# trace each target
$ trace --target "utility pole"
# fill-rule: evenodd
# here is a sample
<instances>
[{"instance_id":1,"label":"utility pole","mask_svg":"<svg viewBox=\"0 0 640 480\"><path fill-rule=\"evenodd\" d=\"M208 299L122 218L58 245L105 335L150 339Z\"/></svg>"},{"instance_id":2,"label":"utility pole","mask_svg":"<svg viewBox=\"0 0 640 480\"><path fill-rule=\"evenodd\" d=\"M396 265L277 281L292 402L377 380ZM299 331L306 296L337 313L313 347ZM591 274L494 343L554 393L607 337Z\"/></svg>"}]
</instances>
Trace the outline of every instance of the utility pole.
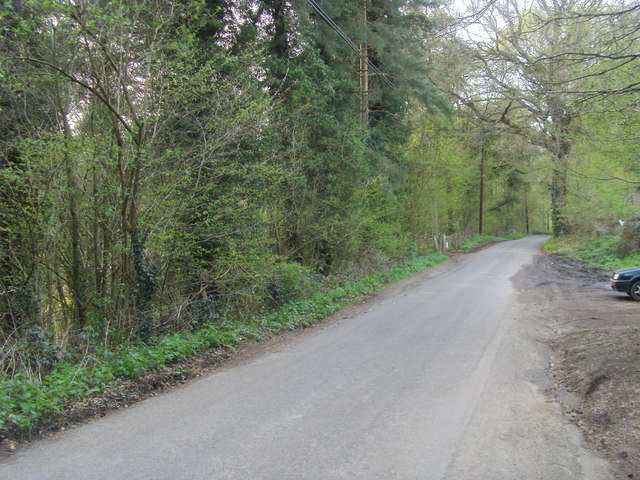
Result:
<instances>
[{"instance_id":1,"label":"utility pole","mask_svg":"<svg viewBox=\"0 0 640 480\"><path fill-rule=\"evenodd\" d=\"M362 31L361 36L362 42L359 47L361 52L360 59L360 86L361 108L361 121L364 126L368 126L369 120L369 70L368 59L367 28L367 0L363 0L363 7L362 11L363 17Z\"/></svg>"},{"instance_id":2,"label":"utility pole","mask_svg":"<svg viewBox=\"0 0 640 480\"><path fill-rule=\"evenodd\" d=\"M483 220L484 198L484 173L486 158L486 150L484 144L481 149L480 168L479 191L479 200L478 223L478 231L479 235L483 235Z\"/></svg>"}]
</instances>

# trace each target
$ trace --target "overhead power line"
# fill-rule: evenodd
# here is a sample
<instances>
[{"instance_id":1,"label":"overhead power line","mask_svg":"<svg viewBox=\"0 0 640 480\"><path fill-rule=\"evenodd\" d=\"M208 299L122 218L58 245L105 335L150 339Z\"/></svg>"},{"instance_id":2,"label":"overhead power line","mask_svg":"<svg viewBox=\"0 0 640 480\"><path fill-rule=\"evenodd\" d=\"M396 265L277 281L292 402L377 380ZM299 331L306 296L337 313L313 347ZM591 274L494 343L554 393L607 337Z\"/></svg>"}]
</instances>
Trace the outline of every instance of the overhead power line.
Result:
<instances>
[{"instance_id":1,"label":"overhead power line","mask_svg":"<svg viewBox=\"0 0 640 480\"><path fill-rule=\"evenodd\" d=\"M388 84L390 88L406 101L411 104L409 99L402 93L376 65L372 63L368 56L364 55L360 48L359 48L330 17L316 2L315 0L307 0L307 2L325 23L338 34L349 47L363 60L367 62L371 69L375 72Z\"/></svg>"}]
</instances>

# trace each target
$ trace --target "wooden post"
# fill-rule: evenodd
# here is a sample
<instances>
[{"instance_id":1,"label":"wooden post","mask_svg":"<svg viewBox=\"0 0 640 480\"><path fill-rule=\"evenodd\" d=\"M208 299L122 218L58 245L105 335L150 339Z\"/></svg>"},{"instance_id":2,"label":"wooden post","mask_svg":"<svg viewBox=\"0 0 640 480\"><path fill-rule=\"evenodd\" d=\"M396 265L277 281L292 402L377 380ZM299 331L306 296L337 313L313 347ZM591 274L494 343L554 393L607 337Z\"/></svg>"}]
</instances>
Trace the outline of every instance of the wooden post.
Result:
<instances>
[{"instance_id":1,"label":"wooden post","mask_svg":"<svg viewBox=\"0 0 640 480\"><path fill-rule=\"evenodd\" d=\"M524 189L524 204L525 226L525 233L529 234L530 230L529 219L529 208L527 194L527 185L525 182Z\"/></svg>"}]
</instances>

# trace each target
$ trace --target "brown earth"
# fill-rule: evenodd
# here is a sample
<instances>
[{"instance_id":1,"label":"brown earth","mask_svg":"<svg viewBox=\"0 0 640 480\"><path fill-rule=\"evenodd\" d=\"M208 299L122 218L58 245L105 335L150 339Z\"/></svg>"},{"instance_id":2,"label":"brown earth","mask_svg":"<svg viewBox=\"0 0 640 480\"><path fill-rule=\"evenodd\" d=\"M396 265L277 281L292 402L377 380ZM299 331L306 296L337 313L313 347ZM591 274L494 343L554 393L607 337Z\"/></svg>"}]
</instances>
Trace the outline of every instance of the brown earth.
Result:
<instances>
[{"instance_id":1,"label":"brown earth","mask_svg":"<svg viewBox=\"0 0 640 480\"><path fill-rule=\"evenodd\" d=\"M538 310L537 317L548 331L546 340L552 351L550 373L553 381L549 392L561 403L564 414L583 430L589 447L598 452L611 463L617 479L640 478L640 304L623 293L614 292L608 284L611 272L592 268L581 262L556 255L542 255L520 272L515 280L527 302Z\"/></svg>"}]
</instances>

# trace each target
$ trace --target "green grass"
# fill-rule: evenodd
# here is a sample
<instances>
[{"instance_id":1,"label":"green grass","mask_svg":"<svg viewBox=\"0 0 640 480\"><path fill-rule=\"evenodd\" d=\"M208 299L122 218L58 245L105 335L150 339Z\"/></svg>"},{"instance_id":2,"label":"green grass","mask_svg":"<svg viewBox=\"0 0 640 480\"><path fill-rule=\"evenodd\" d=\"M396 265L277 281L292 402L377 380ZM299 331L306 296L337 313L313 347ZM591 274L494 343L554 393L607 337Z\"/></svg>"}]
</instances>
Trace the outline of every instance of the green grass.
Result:
<instances>
[{"instance_id":1,"label":"green grass","mask_svg":"<svg viewBox=\"0 0 640 480\"><path fill-rule=\"evenodd\" d=\"M466 241L461 245L461 249L464 250L472 248L481 244L486 243L493 241L500 241L511 240L524 237L527 234L513 234L504 237L489 235L477 235Z\"/></svg>"},{"instance_id":2,"label":"green grass","mask_svg":"<svg viewBox=\"0 0 640 480\"><path fill-rule=\"evenodd\" d=\"M554 237L547 241L543 247L544 250L551 251L561 255L581 260L593 266L608 269L618 269L640 265L640 252L633 255L623 256L615 252L620 237L614 236L601 236L600 238L594 239L588 237L570 236Z\"/></svg>"},{"instance_id":3,"label":"green grass","mask_svg":"<svg viewBox=\"0 0 640 480\"><path fill-rule=\"evenodd\" d=\"M180 362L211 349L225 347L232 349L241 342L260 339L267 333L294 329L313 324L344 307L362 300L366 296L384 287L444 261L448 258L439 254L431 254L386 270L317 294L305 300L287 304L278 310L243 321L229 319L220 325L208 325L197 331L186 331L159 338L151 344L133 344L123 345L114 350L103 350L76 363L64 362L58 363L50 374L42 378L22 372L12 377L6 374L0 375L0 435L9 429L26 433L36 428L42 419L62 412L67 403L104 390L120 379L137 378L147 372Z\"/></svg>"}]
</instances>

